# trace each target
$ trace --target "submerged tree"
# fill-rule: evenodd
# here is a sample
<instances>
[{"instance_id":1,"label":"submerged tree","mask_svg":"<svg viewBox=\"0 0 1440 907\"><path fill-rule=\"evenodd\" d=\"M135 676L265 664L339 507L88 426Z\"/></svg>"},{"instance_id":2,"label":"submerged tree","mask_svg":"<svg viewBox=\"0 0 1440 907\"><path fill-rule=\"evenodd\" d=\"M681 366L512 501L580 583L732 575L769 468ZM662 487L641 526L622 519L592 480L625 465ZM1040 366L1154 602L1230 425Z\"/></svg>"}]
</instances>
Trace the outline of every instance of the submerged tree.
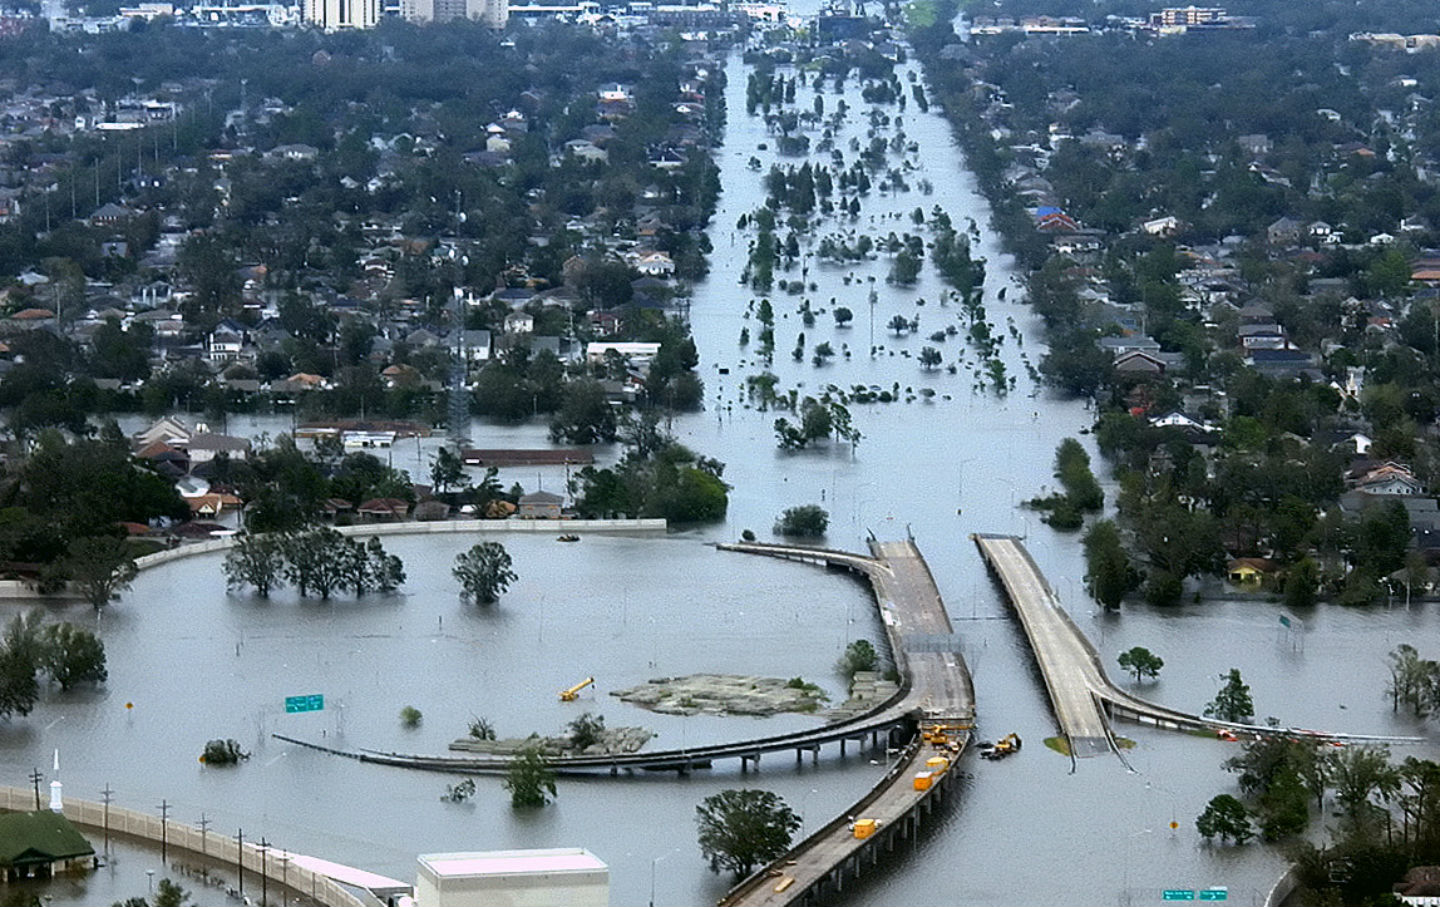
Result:
<instances>
[{"instance_id":1,"label":"submerged tree","mask_svg":"<svg viewBox=\"0 0 1440 907\"><path fill-rule=\"evenodd\" d=\"M1137 646L1120 654L1117 659L1120 666L1134 675L1136 682L1146 677L1154 679L1164 665L1163 659L1152 653L1146 648Z\"/></svg>"},{"instance_id":2,"label":"submerged tree","mask_svg":"<svg viewBox=\"0 0 1440 907\"><path fill-rule=\"evenodd\" d=\"M1205 708L1204 715L1228 722L1243 723L1254 716L1254 708L1249 686L1242 681L1240 670L1233 668L1225 675L1225 683L1216 696Z\"/></svg>"},{"instance_id":3,"label":"submerged tree","mask_svg":"<svg viewBox=\"0 0 1440 907\"><path fill-rule=\"evenodd\" d=\"M285 563L283 548L277 535L242 533L235 538L234 546L227 552L223 565L228 588L232 591L238 591L248 586L253 588L258 597L267 599L272 591L283 588L285 581L284 569Z\"/></svg>"},{"instance_id":4,"label":"submerged tree","mask_svg":"<svg viewBox=\"0 0 1440 907\"><path fill-rule=\"evenodd\" d=\"M554 772L549 768L537 747L527 747L514 756L511 760L503 786L511 795L512 807L517 808L527 808L543 806L558 795Z\"/></svg>"},{"instance_id":5,"label":"submerged tree","mask_svg":"<svg viewBox=\"0 0 1440 907\"><path fill-rule=\"evenodd\" d=\"M501 544L493 542L481 542L456 557L451 573L461 583L462 597L480 604L493 604L518 576L511 568L513 563L509 554Z\"/></svg>"},{"instance_id":6,"label":"submerged tree","mask_svg":"<svg viewBox=\"0 0 1440 907\"><path fill-rule=\"evenodd\" d=\"M1245 844L1253 835L1248 810L1237 798L1228 794L1221 794L1211 800L1195 823L1198 832L1208 841L1218 836L1223 841L1232 841L1237 844Z\"/></svg>"},{"instance_id":7,"label":"submerged tree","mask_svg":"<svg viewBox=\"0 0 1440 907\"><path fill-rule=\"evenodd\" d=\"M801 826L801 819L774 792L752 789L730 789L706 798L696 809L700 848L712 871L730 870L737 877L746 877L759 865L781 856L789 849L793 834Z\"/></svg>"}]
</instances>

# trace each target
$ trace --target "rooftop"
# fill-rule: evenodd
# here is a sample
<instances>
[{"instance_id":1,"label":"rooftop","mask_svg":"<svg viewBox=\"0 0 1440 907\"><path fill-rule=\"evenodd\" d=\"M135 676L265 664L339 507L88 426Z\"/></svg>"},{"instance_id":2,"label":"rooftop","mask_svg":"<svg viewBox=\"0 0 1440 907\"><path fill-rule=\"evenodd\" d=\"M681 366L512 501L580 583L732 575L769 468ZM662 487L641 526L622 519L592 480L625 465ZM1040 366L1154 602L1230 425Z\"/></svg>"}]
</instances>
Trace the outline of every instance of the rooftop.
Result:
<instances>
[{"instance_id":1,"label":"rooftop","mask_svg":"<svg viewBox=\"0 0 1440 907\"><path fill-rule=\"evenodd\" d=\"M608 871L606 864L584 848L554 848L545 849L427 854L418 857L421 866L437 876L446 878L543 873L568 873Z\"/></svg>"}]
</instances>

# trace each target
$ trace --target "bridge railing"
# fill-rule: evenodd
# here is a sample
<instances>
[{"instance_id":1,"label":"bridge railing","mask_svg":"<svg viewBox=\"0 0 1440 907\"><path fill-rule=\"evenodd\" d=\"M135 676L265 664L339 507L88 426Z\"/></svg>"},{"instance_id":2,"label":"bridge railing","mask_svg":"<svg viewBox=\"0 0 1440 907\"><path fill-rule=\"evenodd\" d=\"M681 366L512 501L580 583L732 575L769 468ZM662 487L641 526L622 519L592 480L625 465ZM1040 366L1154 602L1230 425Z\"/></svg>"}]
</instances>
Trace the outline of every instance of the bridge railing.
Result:
<instances>
[{"instance_id":1,"label":"bridge railing","mask_svg":"<svg viewBox=\"0 0 1440 907\"><path fill-rule=\"evenodd\" d=\"M903 775L907 775L910 764L923 742L917 733L904 748L884 775L859 799L839 815L825 824L782 855L754 872L733 886L719 902L722 907L736 903L758 887L779 878L774 872L792 864L799 865L807 852L843 828L848 835L853 817L862 815L868 806L880 798ZM792 901L798 900L813 883L792 890Z\"/></svg>"}]
</instances>

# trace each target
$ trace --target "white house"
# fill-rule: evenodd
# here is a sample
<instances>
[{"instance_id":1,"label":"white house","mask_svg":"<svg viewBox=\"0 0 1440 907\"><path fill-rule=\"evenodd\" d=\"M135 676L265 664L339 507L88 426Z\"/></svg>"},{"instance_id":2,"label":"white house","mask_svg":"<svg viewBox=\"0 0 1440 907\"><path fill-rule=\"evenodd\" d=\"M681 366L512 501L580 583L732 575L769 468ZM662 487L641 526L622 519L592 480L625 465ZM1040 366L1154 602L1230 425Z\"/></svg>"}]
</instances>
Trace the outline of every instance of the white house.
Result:
<instances>
[{"instance_id":1,"label":"white house","mask_svg":"<svg viewBox=\"0 0 1440 907\"><path fill-rule=\"evenodd\" d=\"M1156 427L1179 427L1188 429L1205 430L1204 424L1178 411L1173 411L1164 415L1152 418L1150 424Z\"/></svg>"},{"instance_id":2,"label":"white house","mask_svg":"<svg viewBox=\"0 0 1440 907\"><path fill-rule=\"evenodd\" d=\"M534 317L529 312L517 311L509 314L504 320L504 329L506 334L529 334L534 332Z\"/></svg>"},{"instance_id":3,"label":"white house","mask_svg":"<svg viewBox=\"0 0 1440 907\"><path fill-rule=\"evenodd\" d=\"M656 251L642 255L635 263L635 269L648 276L663 277L669 277L673 275L676 266L669 254L661 251Z\"/></svg>"},{"instance_id":4,"label":"white house","mask_svg":"<svg viewBox=\"0 0 1440 907\"><path fill-rule=\"evenodd\" d=\"M628 101L632 98L629 89L625 86L615 83L611 83L600 88L597 92L599 100L603 102L623 102Z\"/></svg>"},{"instance_id":5,"label":"white house","mask_svg":"<svg viewBox=\"0 0 1440 907\"><path fill-rule=\"evenodd\" d=\"M586 360L591 363L603 362L608 352L613 352L636 364L648 364L657 354L662 344L649 342L613 342L606 341L586 343Z\"/></svg>"},{"instance_id":6,"label":"white house","mask_svg":"<svg viewBox=\"0 0 1440 907\"><path fill-rule=\"evenodd\" d=\"M1149 235L1165 237L1173 236L1181 230L1183 225L1179 219L1173 216L1167 216L1143 222L1141 226L1142 231Z\"/></svg>"}]
</instances>

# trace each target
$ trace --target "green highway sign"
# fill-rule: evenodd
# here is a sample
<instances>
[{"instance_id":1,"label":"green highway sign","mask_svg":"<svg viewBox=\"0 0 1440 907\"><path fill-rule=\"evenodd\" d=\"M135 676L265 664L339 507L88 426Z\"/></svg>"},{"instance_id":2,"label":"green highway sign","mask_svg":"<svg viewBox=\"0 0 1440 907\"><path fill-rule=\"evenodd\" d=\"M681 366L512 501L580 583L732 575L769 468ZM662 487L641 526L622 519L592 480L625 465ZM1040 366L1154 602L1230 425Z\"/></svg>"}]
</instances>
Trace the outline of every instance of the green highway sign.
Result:
<instances>
[{"instance_id":1,"label":"green highway sign","mask_svg":"<svg viewBox=\"0 0 1440 907\"><path fill-rule=\"evenodd\" d=\"M289 696L285 698L285 712L290 713L295 713L324 710L324 698L322 694L312 694L310 695Z\"/></svg>"},{"instance_id":2,"label":"green highway sign","mask_svg":"<svg viewBox=\"0 0 1440 907\"><path fill-rule=\"evenodd\" d=\"M1228 899L1228 888L1217 886L1212 888L1202 889L1199 893L1199 900L1206 901L1224 901Z\"/></svg>"},{"instance_id":3,"label":"green highway sign","mask_svg":"<svg viewBox=\"0 0 1440 907\"><path fill-rule=\"evenodd\" d=\"M1162 891L1162 901L1190 901L1195 900L1195 894L1194 890L1188 889L1167 889Z\"/></svg>"}]
</instances>

